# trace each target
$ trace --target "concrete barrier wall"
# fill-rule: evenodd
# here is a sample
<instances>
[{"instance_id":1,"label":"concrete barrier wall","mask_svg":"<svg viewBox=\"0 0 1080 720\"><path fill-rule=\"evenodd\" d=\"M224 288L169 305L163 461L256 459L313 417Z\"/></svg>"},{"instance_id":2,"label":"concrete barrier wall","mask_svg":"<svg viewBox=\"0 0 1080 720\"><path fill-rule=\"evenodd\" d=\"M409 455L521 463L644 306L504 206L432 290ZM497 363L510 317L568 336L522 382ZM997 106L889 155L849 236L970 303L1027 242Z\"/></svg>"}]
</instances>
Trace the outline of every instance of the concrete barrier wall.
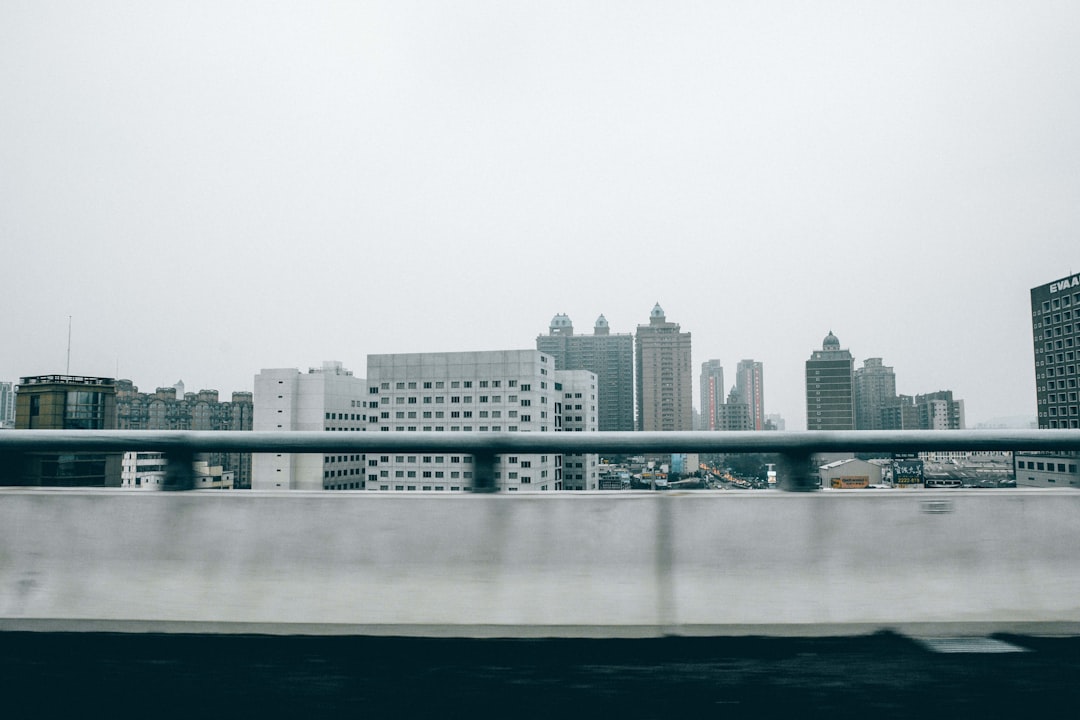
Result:
<instances>
[{"instance_id":1,"label":"concrete barrier wall","mask_svg":"<svg viewBox=\"0 0 1080 720\"><path fill-rule=\"evenodd\" d=\"M0 630L88 630L484 636L649 636L667 634L845 634L887 629L933 634L1016 632L1077 633L1080 623L1080 492L1055 490L759 492L576 493L524 496L207 491L179 492L0 490Z\"/></svg>"}]
</instances>

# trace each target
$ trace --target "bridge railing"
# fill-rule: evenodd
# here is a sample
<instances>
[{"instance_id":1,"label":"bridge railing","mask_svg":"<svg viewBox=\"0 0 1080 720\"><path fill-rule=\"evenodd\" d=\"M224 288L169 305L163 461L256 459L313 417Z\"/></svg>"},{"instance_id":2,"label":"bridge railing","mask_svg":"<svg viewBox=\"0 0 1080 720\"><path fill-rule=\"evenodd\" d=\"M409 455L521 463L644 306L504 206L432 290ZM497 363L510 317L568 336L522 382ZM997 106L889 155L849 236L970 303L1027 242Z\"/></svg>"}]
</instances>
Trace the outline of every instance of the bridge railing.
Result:
<instances>
[{"instance_id":1,"label":"bridge railing","mask_svg":"<svg viewBox=\"0 0 1080 720\"><path fill-rule=\"evenodd\" d=\"M398 433L371 432L191 431L71 430L9 430L0 432L0 455L9 459L25 453L68 452L163 452L167 459L166 489L182 490L193 488L191 462L198 453L217 452L242 453L410 453L446 451L474 456L474 492L495 492L495 465L499 454L545 453L634 455L660 453L768 453L781 455L781 488L790 491L814 490L817 486L809 473L811 456L828 452L1013 451L1034 452L1059 452L1080 451L1080 429L1050 430L865 431L749 432L640 432L538 433L420 432Z\"/></svg>"}]
</instances>

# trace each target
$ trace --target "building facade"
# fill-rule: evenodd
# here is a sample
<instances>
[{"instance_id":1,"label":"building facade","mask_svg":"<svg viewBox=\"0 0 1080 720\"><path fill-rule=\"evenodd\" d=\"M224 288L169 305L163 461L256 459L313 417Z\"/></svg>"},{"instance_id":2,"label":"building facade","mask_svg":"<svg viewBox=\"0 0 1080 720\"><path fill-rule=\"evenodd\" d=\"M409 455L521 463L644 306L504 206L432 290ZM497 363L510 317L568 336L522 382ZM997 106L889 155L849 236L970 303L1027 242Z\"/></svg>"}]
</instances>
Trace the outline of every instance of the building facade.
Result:
<instances>
[{"instance_id":1,"label":"building facade","mask_svg":"<svg viewBox=\"0 0 1080 720\"><path fill-rule=\"evenodd\" d=\"M302 431L357 432L366 430L370 419L368 386L364 379L356 377L338 361L327 361L317 368L310 368L306 374L295 368L263 369L255 378L253 429L257 431ZM364 488L366 461L364 454L260 453L252 457L252 488L259 490L356 490Z\"/></svg>"},{"instance_id":2,"label":"building facade","mask_svg":"<svg viewBox=\"0 0 1080 720\"><path fill-rule=\"evenodd\" d=\"M699 383L700 397L700 430L713 431L721 429L720 418L725 398L724 374L722 363L719 359L711 359L702 363Z\"/></svg>"},{"instance_id":3,"label":"building facade","mask_svg":"<svg viewBox=\"0 0 1080 720\"><path fill-rule=\"evenodd\" d=\"M1039 429L1080 428L1080 402L1078 398L1077 352L1080 348L1080 273L1031 289L1030 294L1033 331L1038 421Z\"/></svg>"},{"instance_id":4,"label":"building facade","mask_svg":"<svg viewBox=\"0 0 1080 720\"><path fill-rule=\"evenodd\" d=\"M1077 373L1077 353L1080 348L1080 274L1074 274L1031 289L1030 298L1032 321L1038 428L1043 429L1080 428L1080 403L1078 399L1080 377ZM1045 487L1080 486L1080 453L1015 455L1015 476L1017 485Z\"/></svg>"},{"instance_id":5,"label":"building facade","mask_svg":"<svg viewBox=\"0 0 1080 720\"><path fill-rule=\"evenodd\" d=\"M370 429L385 432L553 432L565 429L565 391L553 357L537 350L369 355L367 369L369 406L373 409ZM475 471L474 459L465 453L388 454L368 457L366 490L373 491L458 492L472 490ZM564 457L559 454L500 455L495 469L497 489L508 492L536 492L564 489ZM570 393L582 393L581 411L573 410L573 429L595 429L597 411L588 409L597 399L584 400L585 389L579 389L585 376L571 372Z\"/></svg>"},{"instance_id":6,"label":"building facade","mask_svg":"<svg viewBox=\"0 0 1080 720\"><path fill-rule=\"evenodd\" d=\"M111 378L59 375L21 377L16 394L16 429L36 430L107 430L117 428L116 381ZM121 483L121 455L113 453L32 453L16 466L2 470L9 475L3 479L3 484L12 484L54 487L101 486L118 487Z\"/></svg>"},{"instance_id":7,"label":"building facade","mask_svg":"<svg viewBox=\"0 0 1080 720\"><path fill-rule=\"evenodd\" d=\"M856 430L878 430L885 429L883 409L895 405L897 400L895 375L892 367L884 366L882 358L868 358L863 361L863 366L854 371L854 388L856 412Z\"/></svg>"},{"instance_id":8,"label":"building facade","mask_svg":"<svg viewBox=\"0 0 1080 720\"><path fill-rule=\"evenodd\" d=\"M598 396L599 383L597 374L586 370L556 370L556 391L562 391L562 403L556 405L556 412L561 418L561 431L566 432L592 432L598 430ZM563 490L599 490L599 457L595 454L566 454L563 458Z\"/></svg>"},{"instance_id":9,"label":"building facade","mask_svg":"<svg viewBox=\"0 0 1080 720\"><path fill-rule=\"evenodd\" d=\"M693 429L691 344L691 333L682 331L678 323L668 322L661 306L657 302L650 314L649 325L638 325L635 340L637 407L637 429L644 431L684 431Z\"/></svg>"},{"instance_id":10,"label":"building facade","mask_svg":"<svg viewBox=\"0 0 1080 720\"><path fill-rule=\"evenodd\" d=\"M550 323L548 335L539 335L536 340L536 349L553 357L556 370L587 370L596 374L599 385L599 429L605 431L634 431L634 382L633 337L629 334L612 334L607 319L601 314L595 323L592 335L575 335L571 319L566 314L557 314Z\"/></svg>"},{"instance_id":11,"label":"building facade","mask_svg":"<svg viewBox=\"0 0 1080 720\"><path fill-rule=\"evenodd\" d=\"M821 350L813 351L811 358L806 361L807 430L855 430L855 416L853 358L848 349L842 349L836 336L830 331L823 341Z\"/></svg>"}]
</instances>

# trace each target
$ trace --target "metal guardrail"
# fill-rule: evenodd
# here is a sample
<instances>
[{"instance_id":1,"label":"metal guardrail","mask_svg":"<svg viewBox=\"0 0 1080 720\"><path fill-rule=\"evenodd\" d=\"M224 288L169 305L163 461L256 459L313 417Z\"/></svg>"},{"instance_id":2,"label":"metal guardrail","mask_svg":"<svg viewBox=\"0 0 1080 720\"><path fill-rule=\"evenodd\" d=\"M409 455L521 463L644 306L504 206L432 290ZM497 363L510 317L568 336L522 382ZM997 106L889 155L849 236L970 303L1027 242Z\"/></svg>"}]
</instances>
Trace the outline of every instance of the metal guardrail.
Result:
<instances>
[{"instance_id":1,"label":"metal guardrail","mask_svg":"<svg viewBox=\"0 0 1080 720\"><path fill-rule=\"evenodd\" d=\"M572 433L385 432L249 431L12 430L0 431L0 455L48 452L117 452L134 451L165 452L168 461L167 489L192 488L191 462L199 452L292 453L458 452L474 456L474 490L481 492L495 491L494 466L498 455L511 453L618 454L631 455L655 453L780 453L782 489L796 491L817 489L807 473L811 456L823 452L910 452L959 450L978 451L1080 451L1080 429L1051 430L860 431L754 432L606 432Z\"/></svg>"}]
</instances>

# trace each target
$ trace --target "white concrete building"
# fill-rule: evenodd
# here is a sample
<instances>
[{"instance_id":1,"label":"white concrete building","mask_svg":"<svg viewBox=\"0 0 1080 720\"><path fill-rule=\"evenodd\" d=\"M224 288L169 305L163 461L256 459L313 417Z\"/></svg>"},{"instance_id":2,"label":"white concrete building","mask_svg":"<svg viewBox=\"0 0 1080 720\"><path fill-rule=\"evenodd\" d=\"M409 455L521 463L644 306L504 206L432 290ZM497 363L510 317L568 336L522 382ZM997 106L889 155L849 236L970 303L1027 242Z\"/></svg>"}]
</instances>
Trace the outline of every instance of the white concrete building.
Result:
<instances>
[{"instance_id":1,"label":"white concrete building","mask_svg":"<svg viewBox=\"0 0 1080 720\"><path fill-rule=\"evenodd\" d=\"M386 432L553 432L564 429L565 392L571 392L574 408L571 429L596 430L596 374L586 371L556 371L553 357L536 350L510 350L502 351L368 355L367 375L372 422L368 429ZM367 458L367 491L447 492L471 490L475 469L470 455L446 453L384 454ZM498 489L505 492L563 490L563 456L559 454L501 456L495 472ZM581 458L574 469L587 482L590 461L595 478L595 459Z\"/></svg>"},{"instance_id":2,"label":"white concrete building","mask_svg":"<svg viewBox=\"0 0 1080 720\"><path fill-rule=\"evenodd\" d=\"M129 489L148 490L161 490L165 483L167 468L167 462L165 454L161 452L142 452L130 451L124 453L121 466L121 487ZM224 471L222 465L211 465L207 460L197 460L192 463L193 489L233 489L235 481L235 471Z\"/></svg>"},{"instance_id":3,"label":"white concrete building","mask_svg":"<svg viewBox=\"0 0 1080 720\"><path fill-rule=\"evenodd\" d=\"M556 405L558 429L567 432L594 432L598 430L598 374L585 370L563 370L555 372L556 389L561 391L561 399ZM599 478L598 455L594 454L563 455L563 490L599 490Z\"/></svg>"},{"instance_id":4,"label":"white concrete building","mask_svg":"<svg viewBox=\"0 0 1080 720\"><path fill-rule=\"evenodd\" d=\"M327 361L319 368L310 368L306 374L295 368L264 369L255 377L253 431L315 431L356 432L365 430L369 420L367 383L335 361ZM252 488L278 490L364 489L365 457L361 454L318 454L263 453L252 455Z\"/></svg>"}]
</instances>

